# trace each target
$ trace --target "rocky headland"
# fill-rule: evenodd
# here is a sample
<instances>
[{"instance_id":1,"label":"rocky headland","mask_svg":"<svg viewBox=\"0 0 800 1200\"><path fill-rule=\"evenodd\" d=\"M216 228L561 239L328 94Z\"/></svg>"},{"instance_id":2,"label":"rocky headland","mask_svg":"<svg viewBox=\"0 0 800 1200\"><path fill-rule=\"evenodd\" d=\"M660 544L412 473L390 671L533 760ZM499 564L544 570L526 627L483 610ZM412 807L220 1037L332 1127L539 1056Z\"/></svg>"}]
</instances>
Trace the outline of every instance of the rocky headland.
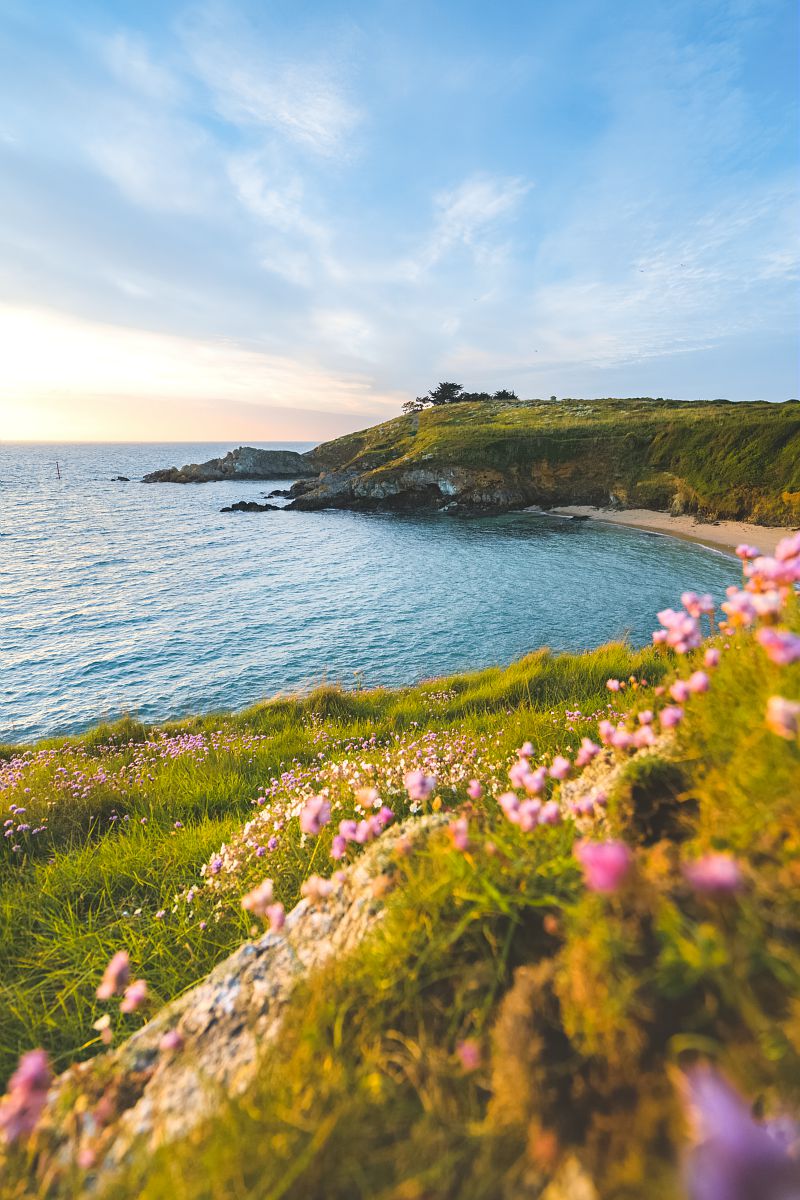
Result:
<instances>
[{"instance_id":1,"label":"rocky headland","mask_svg":"<svg viewBox=\"0 0 800 1200\"><path fill-rule=\"evenodd\" d=\"M199 483L238 480L257 480L292 479L313 476L318 473L306 456L290 450L266 450L249 447L241 447L220 458L216 458L200 464L192 464L155 471L143 477L144 483Z\"/></svg>"}]
</instances>

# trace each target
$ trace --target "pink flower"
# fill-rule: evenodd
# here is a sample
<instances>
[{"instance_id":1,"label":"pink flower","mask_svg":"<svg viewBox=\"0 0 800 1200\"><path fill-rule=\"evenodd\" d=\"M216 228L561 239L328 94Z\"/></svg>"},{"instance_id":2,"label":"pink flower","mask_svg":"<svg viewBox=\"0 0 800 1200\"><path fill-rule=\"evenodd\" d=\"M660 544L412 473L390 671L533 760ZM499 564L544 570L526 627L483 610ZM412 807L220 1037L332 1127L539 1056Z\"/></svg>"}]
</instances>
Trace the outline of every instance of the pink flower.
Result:
<instances>
[{"instance_id":1,"label":"pink flower","mask_svg":"<svg viewBox=\"0 0 800 1200\"><path fill-rule=\"evenodd\" d=\"M322 878L317 875L312 875L301 886L301 895L314 903L325 899L332 895L335 889L334 882Z\"/></svg>"},{"instance_id":2,"label":"pink flower","mask_svg":"<svg viewBox=\"0 0 800 1200\"><path fill-rule=\"evenodd\" d=\"M683 875L696 891L704 893L729 893L740 889L743 882L741 870L737 862L731 855L722 853L711 853L691 862L683 865Z\"/></svg>"},{"instance_id":3,"label":"pink flower","mask_svg":"<svg viewBox=\"0 0 800 1200\"><path fill-rule=\"evenodd\" d=\"M106 968L101 982L96 991L97 999L106 1000L123 991L130 978L130 967L129 956L126 951L120 950L113 955Z\"/></svg>"},{"instance_id":4,"label":"pink flower","mask_svg":"<svg viewBox=\"0 0 800 1200\"><path fill-rule=\"evenodd\" d=\"M484 793L484 790L481 784L477 779L474 779L469 782L467 789L467 794L470 799L474 801L481 799Z\"/></svg>"},{"instance_id":5,"label":"pink flower","mask_svg":"<svg viewBox=\"0 0 800 1200\"><path fill-rule=\"evenodd\" d=\"M561 812L557 802L551 800L544 804L539 815L539 823L543 825L556 825L560 823L561 819Z\"/></svg>"},{"instance_id":6,"label":"pink flower","mask_svg":"<svg viewBox=\"0 0 800 1200\"><path fill-rule=\"evenodd\" d=\"M522 802L519 807L516 820L522 832L530 832L536 827L539 822L539 816L541 809L541 802L537 799L531 799Z\"/></svg>"},{"instance_id":7,"label":"pink flower","mask_svg":"<svg viewBox=\"0 0 800 1200\"><path fill-rule=\"evenodd\" d=\"M355 841L357 834L357 822L352 819L345 819L340 821L339 830L339 835L346 841Z\"/></svg>"},{"instance_id":8,"label":"pink flower","mask_svg":"<svg viewBox=\"0 0 800 1200\"><path fill-rule=\"evenodd\" d=\"M329 802L321 795L310 797L300 815L300 830L305 834L316 836L330 820L331 811Z\"/></svg>"},{"instance_id":9,"label":"pink flower","mask_svg":"<svg viewBox=\"0 0 800 1200\"><path fill-rule=\"evenodd\" d=\"M669 693L672 698L679 703L684 703L689 697L691 693L691 689L687 681L678 679L669 687Z\"/></svg>"},{"instance_id":10,"label":"pink flower","mask_svg":"<svg viewBox=\"0 0 800 1200\"><path fill-rule=\"evenodd\" d=\"M620 692L621 684L619 680L614 678L607 679L606 685L607 689L613 692Z\"/></svg>"},{"instance_id":11,"label":"pink flower","mask_svg":"<svg viewBox=\"0 0 800 1200\"><path fill-rule=\"evenodd\" d=\"M666 706L661 712L659 718L661 724L663 728L668 729L673 728L679 724L683 718L684 714L683 709L677 706Z\"/></svg>"},{"instance_id":12,"label":"pink flower","mask_svg":"<svg viewBox=\"0 0 800 1200\"><path fill-rule=\"evenodd\" d=\"M615 730L612 737L611 742L614 747L618 749L625 750L629 749L635 744L633 736L630 732L625 729L624 725L620 724Z\"/></svg>"},{"instance_id":13,"label":"pink flower","mask_svg":"<svg viewBox=\"0 0 800 1200\"><path fill-rule=\"evenodd\" d=\"M572 767L570 760L561 755L557 755L554 759L549 771L551 777L558 780L563 780L570 774Z\"/></svg>"},{"instance_id":14,"label":"pink flower","mask_svg":"<svg viewBox=\"0 0 800 1200\"><path fill-rule=\"evenodd\" d=\"M241 898L241 907L255 915L264 917L269 906L273 901L273 881L267 877L258 886Z\"/></svg>"},{"instance_id":15,"label":"pink flower","mask_svg":"<svg viewBox=\"0 0 800 1200\"><path fill-rule=\"evenodd\" d=\"M508 820L514 823L519 823L519 810L520 804L518 796L513 792L505 792L498 798L498 802Z\"/></svg>"},{"instance_id":16,"label":"pink flower","mask_svg":"<svg viewBox=\"0 0 800 1200\"><path fill-rule=\"evenodd\" d=\"M135 980L126 988L123 999L120 1004L120 1012L128 1014L137 1010L147 997L147 983L143 980Z\"/></svg>"},{"instance_id":17,"label":"pink flower","mask_svg":"<svg viewBox=\"0 0 800 1200\"><path fill-rule=\"evenodd\" d=\"M800 557L800 531L799 531L782 539L778 544L775 551L775 556L776 560L783 562Z\"/></svg>"},{"instance_id":18,"label":"pink flower","mask_svg":"<svg viewBox=\"0 0 800 1200\"><path fill-rule=\"evenodd\" d=\"M598 727L598 735L601 742L605 745L610 745L614 736L615 728L611 721L604 719L599 722Z\"/></svg>"},{"instance_id":19,"label":"pink flower","mask_svg":"<svg viewBox=\"0 0 800 1200\"><path fill-rule=\"evenodd\" d=\"M535 771L527 773L523 778L522 783L525 790L529 795L538 795L545 787L548 773L546 767L539 767Z\"/></svg>"},{"instance_id":20,"label":"pink flower","mask_svg":"<svg viewBox=\"0 0 800 1200\"><path fill-rule=\"evenodd\" d=\"M768 729L778 736L788 740L793 740L797 737L800 726L800 703L790 701L779 695L773 695L768 699L765 719Z\"/></svg>"},{"instance_id":21,"label":"pink flower","mask_svg":"<svg viewBox=\"0 0 800 1200\"><path fill-rule=\"evenodd\" d=\"M271 931L276 932L280 932L284 927L286 918L283 904L279 903L274 903L267 908L265 915L269 922Z\"/></svg>"},{"instance_id":22,"label":"pink flower","mask_svg":"<svg viewBox=\"0 0 800 1200\"><path fill-rule=\"evenodd\" d=\"M641 725L651 725L655 716L651 710L643 710L638 715L638 720Z\"/></svg>"},{"instance_id":23,"label":"pink flower","mask_svg":"<svg viewBox=\"0 0 800 1200\"><path fill-rule=\"evenodd\" d=\"M733 587L727 589L728 600L722 603L721 607L731 625L735 627L751 625L756 619L757 615L751 594Z\"/></svg>"},{"instance_id":24,"label":"pink flower","mask_svg":"<svg viewBox=\"0 0 800 1200\"><path fill-rule=\"evenodd\" d=\"M178 1030L175 1028L166 1032L161 1038L159 1042L159 1049L163 1052L171 1052L179 1050L184 1046L184 1039Z\"/></svg>"},{"instance_id":25,"label":"pink flower","mask_svg":"<svg viewBox=\"0 0 800 1200\"><path fill-rule=\"evenodd\" d=\"M715 607L713 597L708 593L700 595L690 591L682 593L681 602L685 609L692 617L697 618L704 614L709 614L714 612Z\"/></svg>"},{"instance_id":26,"label":"pink flower","mask_svg":"<svg viewBox=\"0 0 800 1200\"><path fill-rule=\"evenodd\" d=\"M330 855L334 860L339 860L345 856L347 847L347 840L340 834L334 836L332 840Z\"/></svg>"},{"instance_id":27,"label":"pink flower","mask_svg":"<svg viewBox=\"0 0 800 1200\"><path fill-rule=\"evenodd\" d=\"M631 853L627 845L619 841L610 840L605 842L580 841L576 845L574 851L576 857L582 866L586 885L590 890L601 893L611 893L617 890L628 874L631 864Z\"/></svg>"},{"instance_id":28,"label":"pink flower","mask_svg":"<svg viewBox=\"0 0 800 1200\"><path fill-rule=\"evenodd\" d=\"M705 651L704 658L704 664L707 668L712 669L718 666L721 658L721 651L715 647L710 647Z\"/></svg>"},{"instance_id":29,"label":"pink flower","mask_svg":"<svg viewBox=\"0 0 800 1200\"><path fill-rule=\"evenodd\" d=\"M456 1049L457 1054L462 1066L465 1071L473 1071L479 1068L481 1064L481 1051L478 1042L474 1039L470 1038L459 1042Z\"/></svg>"},{"instance_id":30,"label":"pink flower","mask_svg":"<svg viewBox=\"0 0 800 1200\"><path fill-rule=\"evenodd\" d=\"M388 826L394 819L394 811L384 804L375 815L371 818L375 826L382 830Z\"/></svg>"},{"instance_id":31,"label":"pink flower","mask_svg":"<svg viewBox=\"0 0 800 1200\"><path fill-rule=\"evenodd\" d=\"M800 637L788 631L767 627L757 630L756 637L772 662L780 666L786 666L800 659Z\"/></svg>"},{"instance_id":32,"label":"pink flower","mask_svg":"<svg viewBox=\"0 0 800 1200\"><path fill-rule=\"evenodd\" d=\"M583 736L581 745L575 760L576 767L581 768L587 765L600 752L601 747L588 738Z\"/></svg>"},{"instance_id":33,"label":"pink flower","mask_svg":"<svg viewBox=\"0 0 800 1200\"><path fill-rule=\"evenodd\" d=\"M710 683L708 675L703 671L697 670L689 677L688 686L690 692L698 694L708 691Z\"/></svg>"},{"instance_id":34,"label":"pink flower","mask_svg":"<svg viewBox=\"0 0 800 1200\"><path fill-rule=\"evenodd\" d=\"M734 553L743 560L747 560L757 558L760 554L760 550L753 546L744 543L737 546Z\"/></svg>"},{"instance_id":35,"label":"pink flower","mask_svg":"<svg viewBox=\"0 0 800 1200\"><path fill-rule=\"evenodd\" d=\"M52 1076L46 1051L37 1049L26 1053L21 1057L17 1068L9 1080L8 1091L0 1106L0 1129L9 1143L31 1133L37 1124L45 1105Z\"/></svg>"},{"instance_id":36,"label":"pink flower","mask_svg":"<svg viewBox=\"0 0 800 1200\"><path fill-rule=\"evenodd\" d=\"M414 770L404 775L404 784L411 800L417 802L425 801L432 793L436 786L436 778L425 774L422 770Z\"/></svg>"},{"instance_id":37,"label":"pink flower","mask_svg":"<svg viewBox=\"0 0 800 1200\"><path fill-rule=\"evenodd\" d=\"M468 851L470 845L468 831L468 823L467 819L462 817L448 825L448 833L455 849L462 852Z\"/></svg>"},{"instance_id":38,"label":"pink flower","mask_svg":"<svg viewBox=\"0 0 800 1200\"><path fill-rule=\"evenodd\" d=\"M651 725L643 725L632 735L634 746L638 749L655 745L657 739Z\"/></svg>"},{"instance_id":39,"label":"pink flower","mask_svg":"<svg viewBox=\"0 0 800 1200\"><path fill-rule=\"evenodd\" d=\"M518 788L524 786L525 777L530 773L530 767L527 759L518 759L509 770L509 779L513 787Z\"/></svg>"},{"instance_id":40,"label":"pink flower","mask_svg":"<svg viewBox=\"0 0 800 1200\"><path fill-rule=\"evenodd\" d=\"M517 753L520 758L530 758L534 753L534 745L529 741L525 741Z\"/></svg>"}]
</instances>

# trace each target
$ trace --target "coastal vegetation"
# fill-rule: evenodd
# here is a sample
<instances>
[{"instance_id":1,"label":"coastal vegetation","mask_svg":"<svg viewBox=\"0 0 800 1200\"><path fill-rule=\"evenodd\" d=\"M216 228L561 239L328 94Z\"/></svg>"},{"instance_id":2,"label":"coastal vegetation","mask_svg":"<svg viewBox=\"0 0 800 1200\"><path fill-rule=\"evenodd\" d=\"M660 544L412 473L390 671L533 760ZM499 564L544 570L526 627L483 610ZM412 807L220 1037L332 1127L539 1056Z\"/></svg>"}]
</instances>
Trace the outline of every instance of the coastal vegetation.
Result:
<instances>
[{"instance_id":1,"label":"coastal vegetation","mask_svg":"<svg viewBox=\"0 0 800 1200\"><path fill-rule=\"evenodd\" d=\"M320 689L308 697L267 702L247 711L148 728L132 720L75 738L1 750L0 785L6 810L0 928L3 1072L6 1079L26 1052L0 1113L5 1128L2 1195L174 1197L454 1197L517 1196L706 1197L703 1181L722 1172L755 1173L764 1198L791 1197L797 1188L794 1115L800 1110L800 834L796 797L800 768L800 624L794 590L800 575L800 537L791 537L768 559L742 546L745 579L717 612L709 598L689 592L659 616L653 647L639 652L617 643L580 655L533 654L510 666L393 691ZM348 874L385 836L390 849L373 893L382 912L354 945L298 980L274 1038L262 1050L256 1074L242 1095L218 1095L213 1115L164 1146L136 1145L111 1174L103 1169L122 1116L136 1104L157 1065L129 1067L108 1050L198 980L267 922L279 944L286 915L298 901L322 916ZM181 1057L200 1052L179 1022L160 1042L161 1070L180 1072ZM50 1074L89 1058L91 1065L69 1071L51 1108L46 1102Z\"/></svg>"}]
</instances>

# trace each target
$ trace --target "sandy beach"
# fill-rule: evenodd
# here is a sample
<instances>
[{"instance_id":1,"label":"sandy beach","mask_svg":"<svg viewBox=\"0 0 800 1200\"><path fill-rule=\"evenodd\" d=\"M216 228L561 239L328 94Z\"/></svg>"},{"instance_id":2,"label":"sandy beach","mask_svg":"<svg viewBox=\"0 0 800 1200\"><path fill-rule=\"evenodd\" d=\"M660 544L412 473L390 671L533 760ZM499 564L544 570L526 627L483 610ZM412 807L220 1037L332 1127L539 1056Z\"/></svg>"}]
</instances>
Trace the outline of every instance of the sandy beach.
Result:
<instances>
[{"instance_id":1,"label":"sandy beach","mask_svg":"<svg viewBox=\"0 0 800 1200\"><path fill-rule=\"evenodd\" d=\"M553 511L554 515L579 516L620 525L625 525L700 543L716 549L732 551L741 543L753 544L767 554L772 554L779 541L794 530L780 527L769 527L728 520L722 520L714 523L698 521L693 516L673 516L668 513L644 509L611 509L586 506L566 506Z\"/></svg>"}]
</instances>

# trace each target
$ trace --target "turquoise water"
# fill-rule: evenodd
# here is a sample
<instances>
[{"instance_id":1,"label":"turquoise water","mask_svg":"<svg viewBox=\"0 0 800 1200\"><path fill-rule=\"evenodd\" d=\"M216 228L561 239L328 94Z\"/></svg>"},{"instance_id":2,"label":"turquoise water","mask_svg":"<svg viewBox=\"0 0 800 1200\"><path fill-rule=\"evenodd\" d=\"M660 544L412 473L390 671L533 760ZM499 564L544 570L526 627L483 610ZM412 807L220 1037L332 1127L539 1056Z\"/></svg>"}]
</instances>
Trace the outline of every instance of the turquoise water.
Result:
<instances>
[{"instance_id":1,"label":"turquoise water","mask_svg":"<svg viewBox=\"0 0 800 1200\"><path fill-rule=\"evenodd\" d=\"M400 684L439 674L507 662L545 643L557 650L580 650L626 633L637 645L649 641L657 609L677 602L683 589L710 590L719 598L739 574L736 560L703 548L632 530L518 514L487 518L310 513L220 514L220 507L240 498L257 499L277 484L249 483L184 486L110 482L119 473L135 479L154 469L224 454L232 445L168 445L34 446L4 444L0 451L0 740L20 741L82 730L100 719L130 712L152 721L197 711L238 708L260 698L328 681Z\"/></svg>"}]
</instances>

